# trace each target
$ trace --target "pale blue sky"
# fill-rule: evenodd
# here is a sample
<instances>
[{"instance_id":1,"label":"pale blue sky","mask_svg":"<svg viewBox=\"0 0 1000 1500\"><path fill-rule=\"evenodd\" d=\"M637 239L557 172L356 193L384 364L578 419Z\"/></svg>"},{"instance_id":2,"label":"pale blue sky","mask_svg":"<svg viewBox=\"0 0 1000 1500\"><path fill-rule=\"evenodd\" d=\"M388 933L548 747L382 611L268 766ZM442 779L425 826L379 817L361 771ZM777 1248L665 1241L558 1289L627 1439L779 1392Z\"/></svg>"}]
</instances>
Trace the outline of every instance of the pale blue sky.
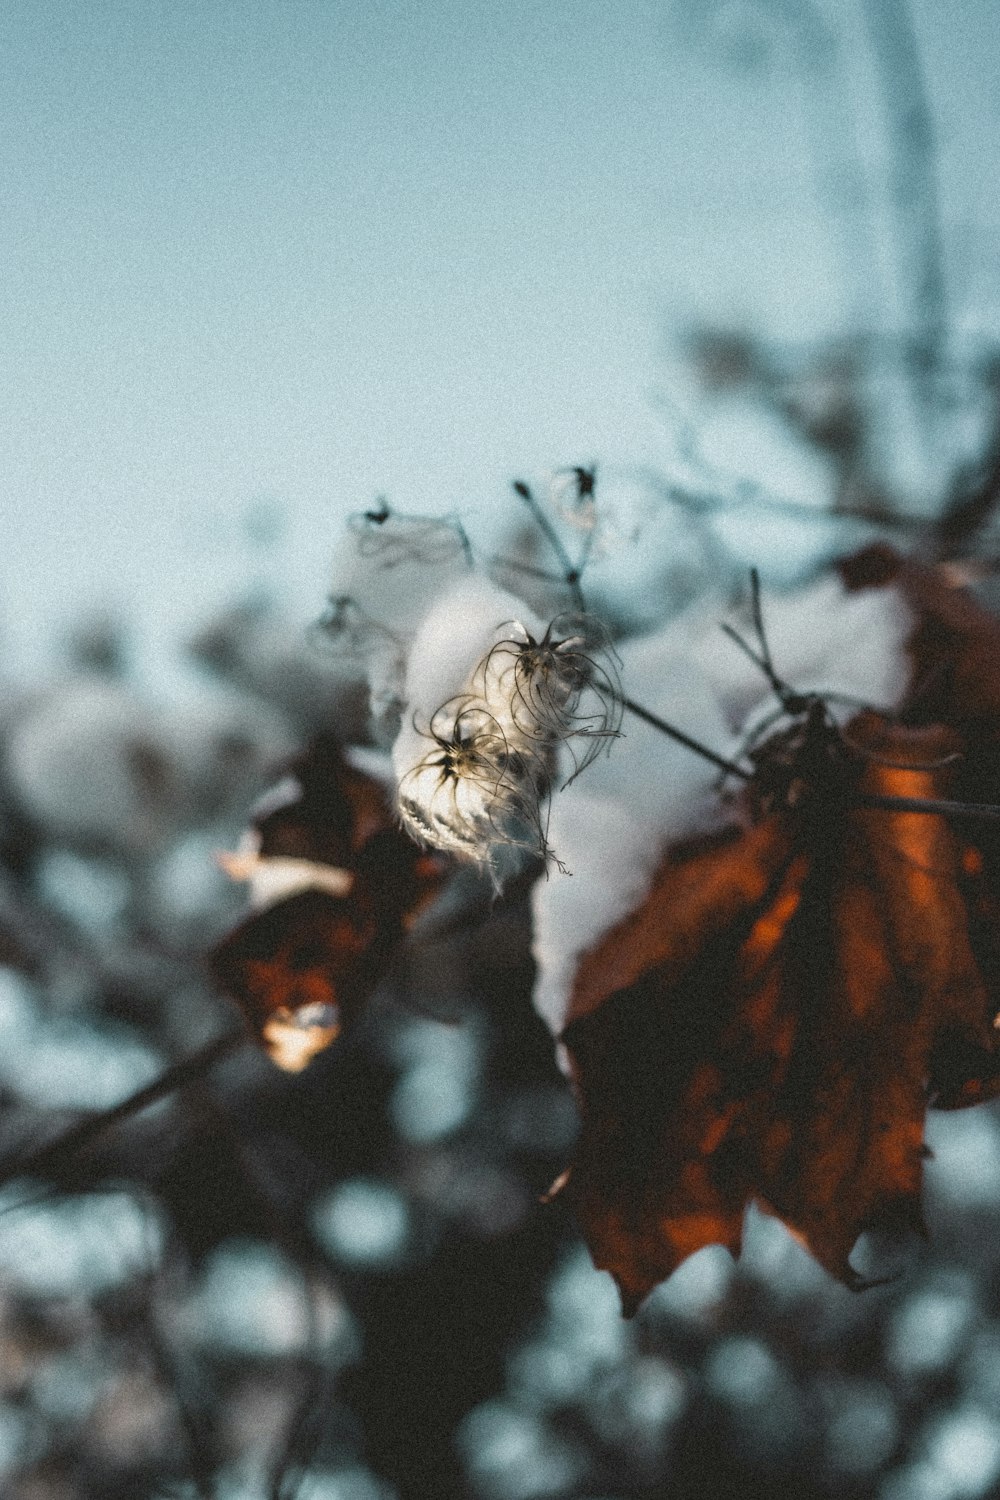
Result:
<instances>
[{"instance_id":1,"label":"pale blue sky","mask_svg":"<svg viewBox=\"0 0 1000 1500\"><path fill-rule=\"evenodd\" d=\"M855 120L869 173L879 174L878 122L855 62L831 90L828 74L795 75L786 44L768 71L728 70L666 0L393 0L242 1L8 0L0 13L0 506L0 626L17 651L84 599L122 599L160 616L209 610L252 571L239 526L254 499L276 496L290 516L285 552L274 561L304 618L318 609L342 516L384 491L403 509L494 506L511 475L583 460L668 462L670 445L649 396L663 376L663 335L694 313L753 321L782 337L839 326L879 306L871 275L843 274L856 231L847 207L838 223L818 182L803 110L832 139ZM960 308L999 301L995 262L1000 8L986 0L922 1L916 12L942 140L943 195ZM848 60L857 16L849 1L832 9Z\"/></svg>"}]
</instances>

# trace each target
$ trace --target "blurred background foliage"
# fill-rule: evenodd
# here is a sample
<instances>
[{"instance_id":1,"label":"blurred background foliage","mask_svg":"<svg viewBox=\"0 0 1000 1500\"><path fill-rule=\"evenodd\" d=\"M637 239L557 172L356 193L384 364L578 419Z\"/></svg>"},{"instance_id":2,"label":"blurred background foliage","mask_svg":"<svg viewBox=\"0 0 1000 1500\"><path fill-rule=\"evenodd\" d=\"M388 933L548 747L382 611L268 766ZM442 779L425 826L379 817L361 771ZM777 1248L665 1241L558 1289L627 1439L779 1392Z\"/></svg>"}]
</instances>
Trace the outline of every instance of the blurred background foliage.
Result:
<instances>
[{"instance_id":1,"label":"blurred background foliage","mask_svg":"<svg viewBox=\"0 0 1000 1500\"><path fill-rule=\"evenodd\" d=\"M891 0L846 6L701 3L627 6L627 28L598 31L596 7L501 23L435 5L411 56L416 14L363 19L361 7L337 7L335 40L315 7L231 7L206 38L183 6L155 26L142 7L106 6L81 26L59 6L9 12L7 65L64 148L63 208L89 200L73 274L33 262L48 222L23 115L19 191L42 206L22 215L17 267L36 266L36 349L26 339L6 463L10 644L0 697L0 1153L8 1163L88 1113L106 1109L233 1025L230 1007L208 984L201 957L239 914L242 900L213 857L235 846L250 803L317 732L364 741L367 714L358 674L307 634L343 515L386 481L430 511L478 489L468 528L530 559L514 515L488 503L519 466L598 461L613 545L594 558L587 585L622 630L641 630L753 561L782 586L875 535L972 565L989 600L1000 455L997 284L975 198L996 167L995 49L988 9L957 5L946 20ZM1000 1114L990 1106L930 1120L926 1199L931 1239L891 1285L857 1296L833 1284L774 1221L752 1216L742 1259L701 1251L623 1323L610 1279L594 1271L560 1202L538 1203L573 1149L575 1111L530 1000L532 976L525 897L515 893L461 927L408 945L352 1036L289 1079L249 1047L136 1118L6 1187L0 1207L0 1485L11 1500L218 1496L220 1500L621 1500L783 1496L969 1500L1000 1485ZM310 327L311 251L326 222L305 224L302 253L262 267L310 184L309 119L329 80L302 70L314 35L318 57L347 56L334 103L360 140L374 107L424 132L413 162L384 152L368 185L382 205L352 247L383 246L355 317L386 287L426 221L453 268L423 301L389 300L400 329L365 366L363 333L331 340L352 375L274 436L281 414L229 377L241 358L286 398L309 376L281 346L281 325ZM145 206L122 243L115 307L162 298L157 384L133 349L117 378L142 390L104 412L52 379L60 299L83 263L92 278L76 340L92 339L94 391L121 352L99 284L133 152ZM692 138L668 143L692 211L671 239L669 193L650 167L671 116L638 43L650 36L676 69L676 99ZM170 312L224 344L214 420L253 460L219 469L213 427L194 420L206 392ZM644 337L666 305L672 333L653 363L655 428L620 422ZM503 344L502 298L542 263L538 355L520 334ZM489 376L477 392L473 356L428 336L443 313L468 334L485 307ZM201 261L230 204L245 246L244 310L234 312L228 251ZM149 154L162 119L178 176L206 171L202 219ZM656 290L625 303L594 266L627 240L626 271ZM286 187L266 222L251 215L253 151ZM436 392L426 435L426 396L387 443L382 384L402 413L418 385ZM74 126L102 141L103 163L89 176L67 144ZM616 197L610 119L621 119L633 172ZM122 79L136 88L150 62L151 98L122 131ZM449 213L423 221L415 205L440 173ZM746 180L737 192L711 175L721 141ZM482 149L448 175L463 117ZM365 157L341 152L340 184L364 180ZM568 145L577 127L596 154L588 169ZM490 168L507 207L483 210ZM276 26L282 35L272 74L260 63ZM108 514L115 543L82 539ZM193 451L167 464L180 443L187 410ZM87 477L67 502L73 452ZM379 68L357 61L392 34ZM78 92L52 103L66 67ZM384 249L393 215L405 248Z\"/></svg>"}]
</instances>

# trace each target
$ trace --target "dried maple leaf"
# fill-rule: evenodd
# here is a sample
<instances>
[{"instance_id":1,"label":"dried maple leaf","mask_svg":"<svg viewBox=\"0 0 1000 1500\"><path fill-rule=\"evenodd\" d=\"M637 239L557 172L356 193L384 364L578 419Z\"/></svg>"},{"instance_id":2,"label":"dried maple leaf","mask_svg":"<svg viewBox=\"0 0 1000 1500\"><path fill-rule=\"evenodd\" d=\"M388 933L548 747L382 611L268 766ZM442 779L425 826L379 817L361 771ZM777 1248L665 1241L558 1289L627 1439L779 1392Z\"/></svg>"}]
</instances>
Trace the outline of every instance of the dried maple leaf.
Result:
<instances>
[{"instance_id":1,"label":"dried maple leaf","mask_svg":"<svg viewBox=\"0 0 1000 1500\"><path fill-rule=\"evenodd\" d=\"M909 708L926 722L938 721L951 725L963 734L965 755L976 758L989 743L1000 741L1000 619L982 608L962 584L963 570L960 565L931 565L903 556L886 544L875 544L841 563L840 571L848 590L894 586L901 591L915 613L917 623L910 642L912 677Z\"/></svg>"},{"instance_id":2,"label":"dried maple leaf","mask_svg":"<svg viewBox=\"0 0 1000 1500\"><path fill-rule=\"evenodd\" d=\"M901 555L886 545L875 545L845 561L840 569L848 588L892 587L902 591L917 621L909 643L911 682L905 717L912 723L947 723L958 736L961 754L949 774L950 796L967 805L997 804L1000 785L1000 619L983 608L964 585L965 565L933 565ZM966 834L974 833L974 842L966 842L963 858L968 879L964 882L981 966L993 983L1000 972L1000 914L996 893L1000 892L1000 822L992 820L962 825ZM995 1092L990 1081L969 1077L954 1094L938 1093L936 1107L957 1107L976 1103Z\"/></svg>"},{"instance_id":3,"label":"dried maple leaf","mask_svg":"<svg viewBox=\"0 0 1000 1500\"><path fill-rule=\"evenodd\" d=\"M251 1027L280 1068L299 1072L349 1024L379 979L401 934L439 889L444 862L419 850L398 826L388 798L378 782L346 761L335 743L321 739L293 768L293 777L263 809L245 850L222 860L233 875L251 880L261 909L251 914L214 948L207 959L213 978L239 1005Z\"/></svg>"},{"instance_id":4,"label":"dried maple leaf","mask_svg":"<svg viewBox=\"0 0 1000 1500\"><path fill-rule=\"evenodd\" d=\"M691 1252L716 1241L737 1252L745 1206L752 1199L779 1216L828 1270L851 1285L859 1283L847 1257L861 1232L892 1216L918 1226L924 1115L929 1099L946 1106L970 1103L1000 1090L995 1015L998 1006L997 887L979 846L982 825L927 812L863 804L880 798L939 799L950 794L958 736L941 726L912 727L864 712L840 733L815 704L805 722L776 735L759 760L756 794L771 781L783 788L783 800L750 826L667 856L643 905L604 937L579 965L564 1038L581 1109L582 1131L567 1188L597 1266L613 1272L629 1312Z\"/></svg>"}]
</instances>

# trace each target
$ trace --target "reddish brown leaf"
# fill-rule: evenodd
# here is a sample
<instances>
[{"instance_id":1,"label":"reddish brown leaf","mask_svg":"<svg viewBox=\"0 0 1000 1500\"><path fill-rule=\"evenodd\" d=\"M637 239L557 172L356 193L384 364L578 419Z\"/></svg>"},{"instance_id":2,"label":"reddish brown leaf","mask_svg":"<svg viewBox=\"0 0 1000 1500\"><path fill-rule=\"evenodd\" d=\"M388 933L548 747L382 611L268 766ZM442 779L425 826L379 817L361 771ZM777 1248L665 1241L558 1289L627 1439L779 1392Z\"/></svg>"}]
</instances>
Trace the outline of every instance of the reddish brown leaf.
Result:
<instances>
[{"instance_id":1,"label":"reddish brown leaf","mask_svg":"<svg viewBox=\"0 0 1000 1500\"><path fill-rule=\"evenodd\" d=\"M376 781L348 764L331 741L320 741L294 768L299 793L266 810L256 824L256 851L226 862L231 870L246 865L248 873L269 867L292 873L296 891L250 915L213 950L208 961L214 980L238 1003L252 1029L277 1064L288 1071L300 1071L352 1021L386 967L391 950L414 917L437 893L445 869L442 861L421 851L399 830L386 795Z\"/></svg>"},{"instance_id":2,"label":"reddish brown leaf","mask_svg":"<svg viewBox=\"0 0 1000 1500\"><path fill-rule=\"evenodd\" d=\"M666 859L643 906L604 938L580 966L565 1036L581 1108L582 1132L568 1189L596 1263L614 1273L628 1311L692 1252L714 1241L738 1250L744 1208L752 1198L781 1217L831 1273L854 1285L848 1255L862 1230L893 1215L918 1224L924 1114L929 1098L960 1105L997 1091L998 972L992 935L998 903L977 842L980 828L933 814L862 807L863 797L939 798L949 793L949 768L927 769L956 747L955 735L938 727L905 728L869 712L852 721L845 740L827 723L822 753L793 799L751 827Z\"/></svg>"},{"instance_id":3,"label":"reddish brown leaf","mask_svg":"<svg viewBox=\"0 0 1000 1500\"><path fill-rule=\"evenodd\" d=\"M995 743L1000 737L1000 620L981 607L967 590L956 583L960 570L904 557L885 544L870 547L841 564L841 572L848 589L894 586L900 588L914 610L917 623L909 646L912 663L911 714L919 714L923 721L947 723L964 735L966 751L976 751L978 738Z\"/></svg>"},{"instance_id":4,"label":"reddish brown leaf","mask_svg":"<svg viewBox=\"0 0 1000 1500\"><path fill-rule=\"evenodd\" d=\"M290 768L290 777L297 783L298 795L268 809L253 823L260 836L261 856L302 859L333 866L348 867L351 861L375 834L396 827L397 820L385 792L376 780L347 763L336 742L324 737L317 740Z\"/></svg>"}]
</instances>

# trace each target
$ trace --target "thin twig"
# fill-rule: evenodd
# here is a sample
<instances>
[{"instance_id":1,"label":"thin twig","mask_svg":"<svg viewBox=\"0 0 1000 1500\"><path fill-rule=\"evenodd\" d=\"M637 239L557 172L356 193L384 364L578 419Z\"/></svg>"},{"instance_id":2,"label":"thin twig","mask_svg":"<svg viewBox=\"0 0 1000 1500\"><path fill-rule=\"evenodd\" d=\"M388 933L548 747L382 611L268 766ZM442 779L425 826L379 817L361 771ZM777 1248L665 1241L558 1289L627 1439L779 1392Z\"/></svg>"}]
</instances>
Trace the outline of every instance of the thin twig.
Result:
<instances>
[{"instance_id":1,"label":"thin twig","mask_svg":"<svg viewBox=\"0 0 1000 1500\"><path fill-rule=\"evenodd\" d=\"M515 572L552 584L568 586L564 575L554 573L531 564L516 559L506 558L497 554L493 554L486 559L486 566L492 569L497 569Z\"/></svg>"},{"instance_id":2,"label":"thin twig","mask_svg":"<svg viewBox=\"0 0 1000 1500\"><path fill-rule=\"evenodd\" d=\"M685 733L626 696L620 698L623 708L686 748L730 774L744 781L752 780L753 772L718 754L693 737Z\"/></svg>"},{"instance_id":3,"label":"thin twig","mask_svg":"<svg viewBox=\"0 0 1000 1500\"><path fill-rule=\"evenodd\" d=\"M9 1181L12 1177L45 1170L50 1167L62 1156L83 1150L108 1130L202 1076L224 1058L249 1042L247 1031L240 1029L218 1037L195 1053L168 1068L156 1079L110 1109L84 1120L62 1132L48 1143L0 1167L0 1182Z\"/></svg>"},{"instance_id":4,"label":"thin twig","mask_svg":"<svg viewBox=\"0 0 1000 1500\"><path fill-rule=\"evenodd\" d=\"M579 571L572 562L557 532L539 505L530 487L522 481L515 481L513 485L514 492L528 507L536 524L553 551L563 570L565 583L573 595L574 603L581 612L585 612L585 603L579 577Z\"/></svg>"},{"instance_id":5,"label":"thin twig","mask_svg":"<svg viewBox=\"0 0 1000 1500\"><path fill-rule=\"evenodd\" d=\"M909 263L900 268L912 278L903 290L911 299L916 328L918 359L924 360L933 379L947 324L946 293L942 250L933 119L911 12L907 0L866 0L865 12L872 49L882 77L882 101L887 117L892 174L891 199L896 216L896 231L903 243L903 253Z\"/></svg>"},{"instance_id":6,"label":"thin twig","mask_svg":"<svg viewBox=\"0 0 1000 1500\"><path fill-rule=\"evenodd\" d=\"M976 820L1000 821L1000 804L966 803L948 800L881 796L872 794L859 797L854 805L869 809L882 809L890 811L921 813Z\"/></svg>"},{"instance_id":7,"label":"thin twig","mask_svg":"<svg viewBox=\"0 0 1000 1500\"><path fill-rule=\"evenodd\" d=\"M864 507L842 505L833 510L772 493L756 483L741 484L736 493L717 491L700 492L668 480L647 466L635 466L628 471L667 502L682 507L697 515L709 515L723 511L737 512L758 507L772 513L818 522L829 522L835 525L854 521L872 528L935 536L938 520L919 516L880 514ZM718 475L720 483L733 483L733 477L713 469L712 477ZM699 459L701 466L708 469L707 463Z\"/></svg>"}]
</instances>

